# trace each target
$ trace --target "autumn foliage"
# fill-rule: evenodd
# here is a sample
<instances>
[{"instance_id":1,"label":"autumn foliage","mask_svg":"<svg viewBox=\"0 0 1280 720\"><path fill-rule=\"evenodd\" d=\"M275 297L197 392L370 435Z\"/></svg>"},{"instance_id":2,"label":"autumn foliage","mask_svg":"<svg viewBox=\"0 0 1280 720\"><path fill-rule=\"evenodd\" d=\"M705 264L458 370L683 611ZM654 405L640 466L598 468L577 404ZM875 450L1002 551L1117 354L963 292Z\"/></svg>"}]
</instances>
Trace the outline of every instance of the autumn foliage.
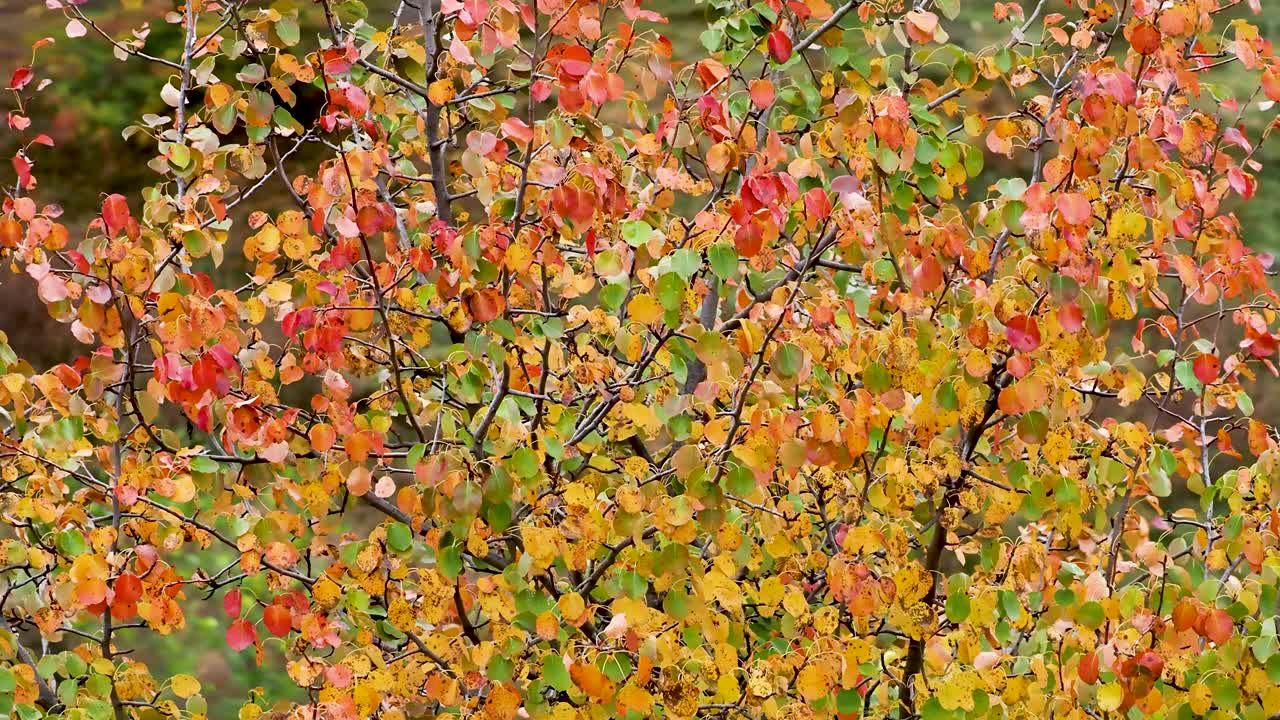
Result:
<instances>
[{"instance_id":1,"label":"autumn foliage","mask_svg":"<svg viewBox=\"0 0 1280 720\"><path fill-rule=\"evenodd\" d=\"M228 653L283 658L302 701L250 695L239 718L516 718L1266 718L1280 713L1278 435L1254 405L1275 374L1280 335L1270 258L1253 253L1231 209L1251 198L1280 87L1280 61L1240 0L995 2L975 16L957 0L711 2L698 47L674 47L661 14L638 0L419 0L372 11L357 3L188 2L150 19L182 29L177 50L102 29L78 0L49 0L67 25L12 74L8 132L18 140L0 219L0 255L83 346L83 355L38 371L0 342L0 716L110 718L206 717L213 687L137 656L138 637L187 633L192 613L218 617ZM156 65L167 115L144 114L124 135L148 146L157 184L134 194L102 193L99 216L76 225L40 189L40 161L59 149L46 133L42 60L68 42L110 42L125 73Z\"/></svg>"}]
</instances>

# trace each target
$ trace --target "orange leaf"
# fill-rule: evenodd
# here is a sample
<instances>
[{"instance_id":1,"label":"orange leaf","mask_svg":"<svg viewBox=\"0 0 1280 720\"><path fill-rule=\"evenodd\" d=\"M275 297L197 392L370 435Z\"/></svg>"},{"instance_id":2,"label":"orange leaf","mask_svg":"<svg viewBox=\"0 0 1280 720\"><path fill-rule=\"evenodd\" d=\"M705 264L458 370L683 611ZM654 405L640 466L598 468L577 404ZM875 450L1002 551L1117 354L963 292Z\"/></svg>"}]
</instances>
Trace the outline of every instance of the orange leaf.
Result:
<instances>
[{"instance_id":1,"label":"orange leaf","mask_svg":"<svg viewBox=\"0 0 1280 720\"><path fill-rule=\"evenodd\" d=\"M775 90L772 83L766 79L755 79L750 84L749 90L751 100L754 106L760 109L764 109L773 104L775 97Z\"/></svg>"},{"instance_id":2,"label":"orange leaf","mask_svg":"<svg viewBox=\"0 0 1280 720\"><path fill-rule=\"evenodd\" d=\"M1159 49L1161 41L1161 35L1159 31L1153 24L1146 22L1139 22L1132 30L1130 34L1130 41L1134 50L1143 55L1150 55Z\"/></svg>"},{"instance_id":3,"label":"orange leaf","mask_svg":"<svg viewBox=\"0 0 1280 720\"><path fill-rule=\"evenodd\" d=\"M574 663L570 668L570 677L576 685L589 695L601 701L607 701L611 699L615 690L615 685L599 670L593 666L581 663Z\"/></svg>"},{"instance_id":4,"label":"orange leaf","mask_svg":"<svg viewBox=\"0 0 1280 720\"><path fill-rule=\"evenodd\" d=\"M1219 609L1214 609L1208 613L1203 622L1203 636L1218 645L1226 643L1234 633L1235 623L1226 611Z\"/></svg>"}]
</instances>

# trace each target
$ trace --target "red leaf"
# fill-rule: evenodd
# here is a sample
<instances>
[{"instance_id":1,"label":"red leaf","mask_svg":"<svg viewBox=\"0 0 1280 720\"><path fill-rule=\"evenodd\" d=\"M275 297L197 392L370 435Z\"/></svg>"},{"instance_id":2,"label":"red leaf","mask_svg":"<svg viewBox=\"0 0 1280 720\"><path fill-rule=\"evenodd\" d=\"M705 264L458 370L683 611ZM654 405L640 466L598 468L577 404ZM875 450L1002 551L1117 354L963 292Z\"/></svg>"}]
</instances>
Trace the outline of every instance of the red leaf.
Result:
<instances>
[{"instance_id":1,"label":"red leaf","mask_svg":"<svg viewBox=\"0 0 1280 720\"><path fill-rule=\"evenodd\" d=\"M229 647L238 653L257 642L257 635L255 626L245 619L240 619L233 622L228 628L226 635L226 641Z\"/></svg>"},{"instance_id":2,"label":"red leaf","mask_svg":"<svg viewBox=\"0 0 1280 720\"><path fill-rule=\"evenodd\" d=\"M1165 663L1163 659L1158 654L1148 649L1136 658L1136 663L1137 667L1143 669L1149 673L1152 678L1157 678L1161 676Z\"/></svg>"},{"instance_id":3,"label":"red leaf","mask_svg":"<svg viewBox=\"0 0 1280 720\"><path fill-rule=\"evenodd\" d=\"M814 187L807 191L804 196L805 209L807 214L819 220L825 220L830 214L832 210L831 200L824 189L818 187Z\"/></svg>"},{"instance_id":4,"label":"red leaf","mask_svg":"<svg viewBox=\"0 0 1280 720\"><path fill-rule=\"evenodd\" d=\"M1193 371L1196 378L1206 385L1210 384L1216 380L1219 374L1221 362L1214 354L1202 354L1197 357L1193 363Z\"/></svg>"},{"instance_id":5,"label":"red leaf","mask_svg":"<svg viewBox=\"0 0 1280 720\"><path fill-rule=\"evenodd\" d=\"M780 64L786 62L791 58L793 45L789 37L782 31L776 30L769 33L767 40L769 52L773 59Z\"/></svg>"},{"instance_id":6,"label":"red leaf","mask_svg":"<svg viewBox=\"0 0 1280 720\"><path fill-rule=\"evenodd\" d=\"M16 90L20 90L27 86L33 78L32 68L29 66L22 66L15 70L11 78L9 89Z\"/></svg>"},{"instance_id":7,"label":"red leaf","mask_svg":"<svg viewBox=\"0 0 1280 720\"><path fill-rule=\"evenodd\" d=\"M1099 659L1095 653L1089 653L1082 658L1079 664L1077 671L1079 678L1087 684L1092 685L1097 682L1099 675Z\"/></svg>"},{"instance_id":8,"label":"red leaf","mask_svg":"<svg viewBox=\"0 0 1280 720\"><path fill-rule=\"evenodd\" d=\"M19 188L28 188L32 180L31 165L23 153L20 152L12 157L12 162L17 178Z\"/></svg>"},{"instance_id":9,"label":"red leaf","mask_svg":"<svg viewBox=\"0 0 1280 720\"><path fill-rule=\"evenodd\" d=\"M118 194L112 194L103 200L102 216L107 226L108 233L113 236L128 225L130 218L130 211L125 196Z\"/></svg>"},{"instance_id":10,"label":"red leaf","mask_svg":"<svg viewBox=\"0 0 1280 720\"><path fill-rule=\"evenodd\" d=\"M598 241L596 233L594 229L589 230L585 239L585 247L588 257L589 258L593 259L596 253L597 241Z\"/></svg>"},{"instance_id":11,"label":"red leaf","mask_svg":"<svg viewBox=\"0 0 1280 720\"><path fill-rule=\"evenodd\" d=\"M551 84L545 80L536 80L531 87L531 97L536 102L543 102L550 96L552 89Z\"/></svg>"},{"instance_id":12,"label":"red leaf","mask_svg":"<svg viewBox=\"0 0 1280 720\"><path fill-rule=\"evenodd\" d=\"M1021 352L1032 352L1040 346L1041 337L1036 320L1023 314L1019 314L1009 320L1006 324L1006 336L1013 348Z\"/></svg>"},{"instance_id":13,"label":"red leaf","mask_svg":"<svg viewBox=\"0 0 1280 720\"><path fill-rule=\"evenodd\" d=\"M288 608L281 604L274 603L265 608L263 615L264 625L275 636L282 637L288 634L292 628L292 614Z\"/></svg>"},{"instance_id":14,"label":"red leaf","mask_svg":"<svg viewBox=\"0 0 1280 720\"><path fill-rule=\"evenodd\" d=\"M739 227L735 233L735 245L741 256L746 257L752 257L759 253L763 246L763 231L759 223L752 220Z\"/></svg>"},{"instance_id":15,"label":"red leaf","mask_svg":"<svg viewBox=\"0 0 1280 720\"><path fill-rule=\"evenodd\" d=\"M138 576L132 573L126 572L119 576L116 580L114 585L115 597L115 602L131 603L136 601L142 596L143 590L142 584Z\"/></svg>"},{"instance_id":16,"label":"red leaf","mask_svg":"<svg viewBox=\"0 0 1280 720\"><path fill-rule=\"evenodd\" d=\"M1082 225L1088 222L1092 216L1092 209L1088 199L1081 193L1066 193L1057 197L1056 206L1065 221L1072 225Z\"/></svg>"},{"instance_id":17,"label":"red leaf","mask_svg":"<svg viewBox=\"0 0 1280 720\"><path fill-rule=\"evenodd\" d=\"M1143 55L1150 55L1159 49L1161 41L1161 35L1158 29L1150 23L1141 22L1131 30L1130 41L1134 50Z\"/></svg>"},{"instance_id":18,"label":"red leaf","mask_svg":"<svg viewBox=\"0 0 1280 720\"><path fill-rule=\"evenodd\" d=\"M1058 312L1058 320L1063 329L1073 333L1077 332L1083 328L1083 315L1082 310L1077 302L1072 301L1059 307Z\"/></svg>"},{"instance_id":19,"label":"red leaf","mask_svg":"<svg viewBox=\"0 0 1280 720\"><path fill-rule=\"evenodd\" d=\"M373 235L384 229L384 216L378 207L371 205L366 205L357 212L356 223L361 233L366 236Z\"/></svg>"},{"instance_id":20,"label":"red leaf","mask_svg":"<svg viewBox=\"0 0 1280 720\"><path fill-rule=\"evenodd\" d=\"M223 602L223 608L224 612L228 617L233 618L239 617L241 609L241 591L237 588L231 590L224 595Z\"/></svg>"}]
</instances>

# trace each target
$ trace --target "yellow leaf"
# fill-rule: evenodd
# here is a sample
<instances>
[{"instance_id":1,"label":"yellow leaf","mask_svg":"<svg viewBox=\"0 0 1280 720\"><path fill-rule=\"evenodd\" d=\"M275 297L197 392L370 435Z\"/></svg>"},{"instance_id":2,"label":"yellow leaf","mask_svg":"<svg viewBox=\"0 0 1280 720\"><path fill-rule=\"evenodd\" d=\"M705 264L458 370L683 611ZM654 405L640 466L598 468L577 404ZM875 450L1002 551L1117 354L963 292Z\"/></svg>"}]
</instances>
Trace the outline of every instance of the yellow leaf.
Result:
<instances>
[{"instance_id":1,"label":"yellow leaf","mask_svg":"<svg viewBox=\"0 0 1280 720\"><path fill-rule=\"evenodd\" d=\"M186 699L200 692L201 688L201 684L195 677L185 674L174 675L171 681L171 690L180 698Z\"/></svg>"},{"instance_id":2,"label":"yellow leaf","mask_svg":"<svg viewBox=\"0 0 1280 720\"><path fill-rule=\"evenodd\" d=\"M1098 692L1098 703L1100 708L1107 711L1114 711L1121 705L1124 695L1124 690L1122 686L1114 682L1103 685Z\"/></svg>"},{"instance_id":3,"label":"yellow leaf","mask_svg":"<svg viewBox=\"0 0 1280 720\"><path fill-rule=\"evenodd\" d=\"M628 316L635 321L645 325L652 324L662 317L662 309L652 296L645 294L639 294L632 299L628 306Z\"/></svg>"},{"instance_id":4,"label":"yellow leaf","mask_svg":"<svg viewBox=\"0 0 1280 720\"><path fill-rule=\"evenodd\" d=\"M802 697L807 701L814 701L829 694L831 689L833 679L826 664L816 663L811 663L802 668L797 678L797 687Z\"/></svg>"}]
</instances>

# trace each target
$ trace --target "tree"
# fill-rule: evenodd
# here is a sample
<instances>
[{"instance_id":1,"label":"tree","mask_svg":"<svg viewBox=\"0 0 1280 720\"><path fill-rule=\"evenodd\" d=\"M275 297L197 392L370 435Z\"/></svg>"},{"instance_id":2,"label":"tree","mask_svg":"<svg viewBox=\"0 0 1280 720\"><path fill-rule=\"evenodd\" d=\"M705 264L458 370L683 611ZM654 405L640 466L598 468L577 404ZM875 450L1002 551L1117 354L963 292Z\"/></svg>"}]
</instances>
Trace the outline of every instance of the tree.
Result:
<instances>
[{"instance_id":1,"label":"tree","mask_svg":"<svg viewBox=\"0 0 1280 720\"><path fill-rule=\"evenodd\" d=\"M1277 371L1277 304L1269 258L1252 253L1230 208L1252 197L1272 101L1280 100L1280 62L1235 1L997 4L980 24L956 2L714 2L697 51L666 39L661 15L635 1L422 0L368 12L361 4L188 3L152 19L182 30L173 53L104 31L76 1L55 2L69 38L105 37L128 72L162 65L168 117L144 116L125 135L151 138L158 183L135 196L109 194L87 227L68 227L35 173L54 141L39 131L40 64L15 71L9 129L21 141L0 224L2 253L85 348L84 355L41 372L0 344L2 421L0 710L13 717L146 718L206 715L200 678L143 663L132 650L146 633L181 634L192 606L221 605L228 654L278 648L306 702L251 696L239 718L604 717L1264 717L1279 714L1277 430L1254 413L1254 398Z\"/></svg>"}]
</instances>

